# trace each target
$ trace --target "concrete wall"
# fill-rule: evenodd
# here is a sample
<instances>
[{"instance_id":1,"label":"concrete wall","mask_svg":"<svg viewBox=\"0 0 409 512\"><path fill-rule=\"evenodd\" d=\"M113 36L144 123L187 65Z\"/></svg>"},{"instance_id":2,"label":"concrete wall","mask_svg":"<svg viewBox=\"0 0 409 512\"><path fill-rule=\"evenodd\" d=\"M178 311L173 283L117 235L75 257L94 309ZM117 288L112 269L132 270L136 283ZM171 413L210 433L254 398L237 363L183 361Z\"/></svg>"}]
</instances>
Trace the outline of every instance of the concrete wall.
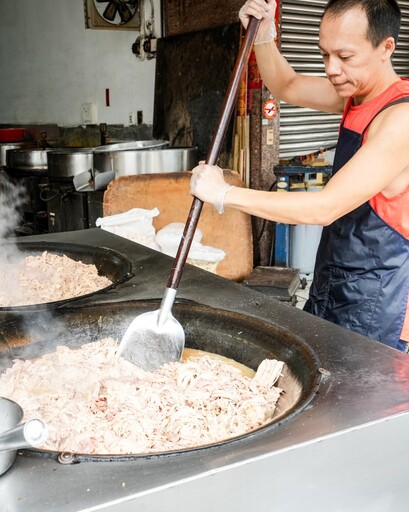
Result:
<instances>
[{"instance_id":1,"label":"concrete wall","mask_svg":"<svg viewBox=\"0 0 409 512\"><path fill-rule=\"evenodd\" d=\"M83 0L0 0L0 124L56 123L61 126L82 125L82 104L94 103L96 107L96 123L121 124L128 125L130 112L143 111L143 122L151 125L153 118L155 59L139 61L131 51L131 46L140 33L132 30L102 30L85 28ZM160 37L160 0L155 0L155 34ZM145 14L149 18L151 10L149 1L145 0ZM106 106L106 88L110 94L110 107Z\"/></svg>"}]
</instances>

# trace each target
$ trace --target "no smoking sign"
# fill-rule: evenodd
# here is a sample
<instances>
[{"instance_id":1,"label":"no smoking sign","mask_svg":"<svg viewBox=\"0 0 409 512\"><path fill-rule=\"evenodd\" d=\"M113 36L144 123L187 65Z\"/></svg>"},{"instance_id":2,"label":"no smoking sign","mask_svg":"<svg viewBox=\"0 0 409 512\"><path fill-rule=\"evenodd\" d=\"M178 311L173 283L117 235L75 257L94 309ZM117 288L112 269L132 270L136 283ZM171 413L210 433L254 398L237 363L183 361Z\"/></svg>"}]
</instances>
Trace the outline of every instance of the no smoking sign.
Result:
<instances>
[{"instance_id":1,"label":"no smoking sign","mask_svg":"<svg viewBox=\"0 0 409 512\"><path fill-rule=\"evenodd\" d=\"M263 107L263 113L265 118L270 119L274 119L277 114L277 104L274 100L270 99L266 101L265 100Z\"/></svg>"}]
</instances>

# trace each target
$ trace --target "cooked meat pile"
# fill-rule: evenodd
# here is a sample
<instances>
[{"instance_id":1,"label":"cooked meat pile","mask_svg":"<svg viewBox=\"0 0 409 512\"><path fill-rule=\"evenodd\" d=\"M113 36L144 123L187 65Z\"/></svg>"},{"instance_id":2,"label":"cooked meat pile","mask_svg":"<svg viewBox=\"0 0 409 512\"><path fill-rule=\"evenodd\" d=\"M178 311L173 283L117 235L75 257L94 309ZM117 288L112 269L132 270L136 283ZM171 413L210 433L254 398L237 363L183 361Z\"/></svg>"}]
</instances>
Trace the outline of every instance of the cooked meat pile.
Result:
<instances>
[{"instance_id":1,"label":"cooked meat pile","mask_svg":"<svg viewBox=\"0 0 409 512\"><path fill-rule=\"evenodd\" d=\"M108 278L99 275L96 267L92 264L85 264L63 255L62 256L45 251L41 256L28 256L19 262L2 265L0 269L0 307L11 307L38 304L68 299L94 292L112 284Z\"/></svg>"},{"instance_id":2,"label":"cooked meat pile","mask_svg":"<svg viewBox=\"0 0 409 512\"><path fill-rule=\"evenodd\" d=\"M39 416L48 426L49 436L45 449L86 454L133 454L182 449L216 442L240 435L259 427L271 419L278 399L282 390L273 385L283 370L283 363L273 360L263 360L254 378L245 377L239 369L214 356L193 357L184 362L166 364L153 373L147 372L123 359L114 356L119 342L110 338L86 344L75 350L60 346L55 352L33 360L17 360L2 376L0 382L0 395L14 400L22 406L26 420Z\"/></svg>"}]
</instances>

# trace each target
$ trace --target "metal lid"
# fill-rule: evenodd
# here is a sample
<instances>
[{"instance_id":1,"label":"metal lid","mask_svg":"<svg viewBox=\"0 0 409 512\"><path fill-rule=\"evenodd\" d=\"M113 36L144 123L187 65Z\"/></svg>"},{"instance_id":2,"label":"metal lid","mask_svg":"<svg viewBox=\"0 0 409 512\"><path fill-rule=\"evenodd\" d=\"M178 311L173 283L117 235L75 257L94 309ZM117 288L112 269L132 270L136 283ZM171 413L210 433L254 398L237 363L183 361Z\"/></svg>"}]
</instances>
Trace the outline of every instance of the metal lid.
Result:
<instances>
[{"instance_id":1,"label":"metal lid","mask_svg":"<svg viewBox=\"0 0 409 512\"><path fill-rule=\"evenodd\" d=\"M99 146L94 148L93 151L95 153L106 152L119 151L138 150L155 148L156 149L169 146L169 141L163 140L136 140L138 141L133 141L114 144L108 144L104 146Z\"/></svg>"}]
</instances>

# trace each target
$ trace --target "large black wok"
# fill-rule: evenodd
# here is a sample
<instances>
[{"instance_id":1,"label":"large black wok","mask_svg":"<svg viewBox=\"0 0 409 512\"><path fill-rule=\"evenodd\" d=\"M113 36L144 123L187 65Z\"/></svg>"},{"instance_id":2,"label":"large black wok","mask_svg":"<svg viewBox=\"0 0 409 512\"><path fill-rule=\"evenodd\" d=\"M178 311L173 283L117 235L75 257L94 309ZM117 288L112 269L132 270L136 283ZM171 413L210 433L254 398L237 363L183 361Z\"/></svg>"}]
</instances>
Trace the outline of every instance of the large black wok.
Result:
<instances>
[{"instance_id":1,"label":"large black wok","mask_svg":"<svg viewBox=\"0 0 409 512\"><path fill-rule=\"evenodd\" d=\"M211 352L231 358L255 370L264 358L283 360L287 364L283 375L278 382L279 386L285 390L277 405L276 413L270 423L258 430L274 429L301 411L313 398L317 391L320 379L319 362L316 356L303 340L280 326L262 321L256 318L192 303L187 302L174 304L174 314L184 327L186 334L186 346ZM57 345L65 345L74 348L86 343L109 336L120 339L134 316L158 307L157 301L138 301L106 304L101 306L90 306L79 308L71 307L40 313L17 313L0 323L0 373L10 366L15 358L29 359L54 350ZM77 460L114 459L120 460L147 455L139 454L128 456L102 455L93 456L78 454L70 455L47 452L43 452L69 462ZM216 444L237 441L237 438Z\"/></svg>"},{"instance_id":2,"label":"large black wok","mask_svg":"<svg viewBox=\"0 0 409 512\"><path fill-rule=\"evenodd\" d=\"M19 257L36 256L40 256L44 251L61 256L64 255L76 261L80 261L85 264L94 264L98 270L98 274L106 277L112 281L112 284L97 291L90 294L86 294L62 300L45 303L11 307L0 307L0 313L4 311L19 311L55 308L78 299L88 297L98 293L103 292L112 288L132 277L132 264L124 255L110 248L98 247L84 244L37 242L21 242L11 243L2 244L2 254L8 256L8 261L12 262Z\"/></svg>"}]
</instances>

